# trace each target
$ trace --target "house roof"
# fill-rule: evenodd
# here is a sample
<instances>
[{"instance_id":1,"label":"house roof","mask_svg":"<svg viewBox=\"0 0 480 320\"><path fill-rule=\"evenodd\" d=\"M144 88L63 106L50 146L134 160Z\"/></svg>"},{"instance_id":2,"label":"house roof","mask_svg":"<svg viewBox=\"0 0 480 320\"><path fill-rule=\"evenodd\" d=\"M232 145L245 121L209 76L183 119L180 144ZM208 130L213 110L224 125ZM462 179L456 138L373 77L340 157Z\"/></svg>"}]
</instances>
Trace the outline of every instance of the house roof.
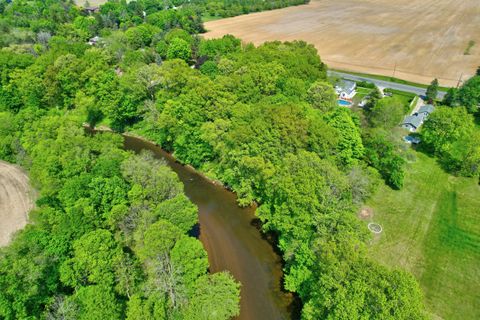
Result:
<instances>
[{"instance_id":1,"label":"house roof","mask_svg":"<svg viewBox=\"0 0 480 320\"><path fill-rule=\"evenodd\" d=\"M434 110L434 106L430 104L425 105L421 106L418 112L419 113L425 113L429 114L433 112Z\"/></svg>"},{"instance_id":2,"label":"house roof","mask_svg":"<svg viewBox=\"0 0 480 320\"><path fill-rule=\"evenodd\" d=\"M422 123L425 117L423 115L417 114L419 115L407 116L405 119L403 123L403 125L405 125L409 124L416 128L418 128Z\"/></svg>"},{"instance_id":3,"label":"house roof","mask_svg":"<svg viewBox=\"0 0 480 320\"><path fill-rule=\"evenodd\" d=\"M339 90L343 91L349 94L350 94L354 91L356 87L356 83L353 81L343 79L336 85L336 89Z\"/></svg>"}]
</instances>

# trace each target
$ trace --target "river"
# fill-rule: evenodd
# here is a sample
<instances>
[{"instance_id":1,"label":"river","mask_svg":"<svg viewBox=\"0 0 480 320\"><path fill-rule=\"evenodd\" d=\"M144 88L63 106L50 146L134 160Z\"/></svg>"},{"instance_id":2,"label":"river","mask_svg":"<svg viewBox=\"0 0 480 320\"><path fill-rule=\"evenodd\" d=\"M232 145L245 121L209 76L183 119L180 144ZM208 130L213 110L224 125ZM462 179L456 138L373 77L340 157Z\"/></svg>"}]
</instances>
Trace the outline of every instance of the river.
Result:
<instances>
[{"instance_id":1,"label":"river","mask_svg":"<svg viewBox=\"0 0 480 320\"><path fill-rule=\"evenodd\" d=\"M294 305L291 294L286 293L281 289L282 269L282 259L274 250L272 246L262 235L258 229L254 213L255 207L242 208L238 207L236 201L236 195L219 185L214 184L193 169L182 165L176 162L173 157L157 146L137 138L125 136L125 149L139 152L146 149L152 151L156 158L164 159L184 184L185 193L198 208L199 212L199 238L208 253L211 272L227 270L241 283L241 307L240 316L235 319L248 320L270 320L291 319L295 317L292 309Z\"/></svg>"}]
</instances>

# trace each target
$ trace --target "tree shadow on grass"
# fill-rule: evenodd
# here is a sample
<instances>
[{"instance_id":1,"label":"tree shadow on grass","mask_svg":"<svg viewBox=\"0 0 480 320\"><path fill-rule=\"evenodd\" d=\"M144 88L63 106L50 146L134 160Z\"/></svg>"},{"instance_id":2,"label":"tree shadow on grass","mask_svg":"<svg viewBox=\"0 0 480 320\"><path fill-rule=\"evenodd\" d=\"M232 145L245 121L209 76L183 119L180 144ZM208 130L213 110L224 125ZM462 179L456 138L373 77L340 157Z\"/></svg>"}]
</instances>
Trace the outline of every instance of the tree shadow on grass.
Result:
<instances>
[{"instance_id":1,"label":"tree shadow on grass","mask_svg":"<svg viewBox=\"0 0 480 320\"><path fill-rule=\"evenodd\" d=\"M434 159L435 161L445 173L452 175L456 177L460 176L458 168L454 168L451 163L450 163L446 160L442 159L441 155L436 155L432 148L431 148L423 143L411 147L414 149L414 150L427 156L430 158Z\"/></svg>"}]
</instances>

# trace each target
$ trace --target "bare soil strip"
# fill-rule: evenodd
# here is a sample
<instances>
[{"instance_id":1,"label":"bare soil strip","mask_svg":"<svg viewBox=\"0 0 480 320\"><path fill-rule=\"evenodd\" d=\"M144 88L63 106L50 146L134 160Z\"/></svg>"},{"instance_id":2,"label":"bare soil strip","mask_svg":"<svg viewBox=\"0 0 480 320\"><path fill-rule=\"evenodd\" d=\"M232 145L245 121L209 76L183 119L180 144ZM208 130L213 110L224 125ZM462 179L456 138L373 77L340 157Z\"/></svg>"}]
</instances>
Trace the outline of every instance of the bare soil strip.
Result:
<instances>
[{"instance_id":1,"label":"bare soil strip","mask_svg":"<svg viewBox=\"0 0 480 320\"><path fill-rule=\"evenodd\" d=\"M108 1L106 0L75 0L75 3L79 6L86 7L85 5L88 1L89 6L98 6L102 5Z\"/></svg>"},{"instance_id":2,"label":"bare soil strip","mask_svg":"<svg viewBox=\"0 0 480 320\"><path fill-rule=\"evenodd\" d=\"M0 161L0 246L4 246L8 244L13 233L21 229L26 225L28 218L28 213L34 206L34 191L30 186L28 176L18 167L5 162Z\"/></svg>"},{"instance_id":3,"label":"bare soil strip","mask_svg":"<svg viewBox=\"0 0 480 320\"><path fill-rule=\"evenodd\" d=\"M472 46L469 56L463 53L471 40L480 43L480 6L477 0L314 0L309 4L208 22L204 25L209 32L205 34L205 38L216 38L231 33L246 42L251 42L257 45L266 41L279 40L284 41L303 40L315 45L323 61L333 68L368 73L392 76L419 83L429 83L434 77L438 77L442 86L456 86L459 79L464 80L473 75L480 62L480 45Z\"/></svg>"}]
</instances>

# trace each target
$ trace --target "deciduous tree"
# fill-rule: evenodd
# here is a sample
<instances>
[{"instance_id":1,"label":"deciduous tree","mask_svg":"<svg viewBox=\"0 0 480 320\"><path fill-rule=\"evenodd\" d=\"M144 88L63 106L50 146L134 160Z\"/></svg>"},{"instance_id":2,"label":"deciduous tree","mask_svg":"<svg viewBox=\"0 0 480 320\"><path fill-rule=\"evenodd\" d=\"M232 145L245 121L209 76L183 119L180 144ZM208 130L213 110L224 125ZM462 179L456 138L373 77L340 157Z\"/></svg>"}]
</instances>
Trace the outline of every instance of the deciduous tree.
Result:
<instances>
[{"instance_id":1,"label":"deciduous tree","mask_svg":"<svg viewBox=\"0 0 480 320\"><path fill-rule=\"evenodd\" d=\"M438 89L439 85L438 79L435 78L427 88L426 93L426 97L429 103L433 103L437 97L438 93Z\"/></svg>"}]
</instances>

